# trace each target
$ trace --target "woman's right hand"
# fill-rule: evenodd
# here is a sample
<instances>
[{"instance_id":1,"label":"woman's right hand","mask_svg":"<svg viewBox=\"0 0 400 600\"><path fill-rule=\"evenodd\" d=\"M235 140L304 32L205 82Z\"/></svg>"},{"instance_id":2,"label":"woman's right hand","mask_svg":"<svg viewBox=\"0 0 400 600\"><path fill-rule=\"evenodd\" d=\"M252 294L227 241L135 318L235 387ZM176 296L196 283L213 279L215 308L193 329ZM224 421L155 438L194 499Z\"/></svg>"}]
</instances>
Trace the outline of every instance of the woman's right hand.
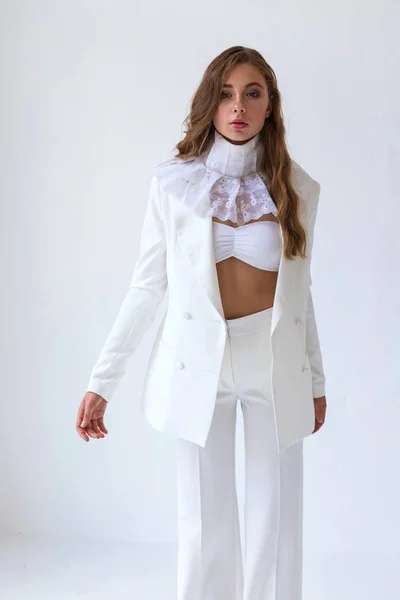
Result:
<instances>
[{"instance_id":1,"label":"woman's right hand","mask_svg":"<svg viewBox=\"0 0 400 600\"><path fill-rule=\"evenodd\" d=\"M89 437L96 438L104 438L108 432L103 422L104 415L107 405L107 401L99 395L90 391L85 394L79 407L76 423L76 429L80 437L85 441L89 441Z\"/></svg>"}]
</instances>

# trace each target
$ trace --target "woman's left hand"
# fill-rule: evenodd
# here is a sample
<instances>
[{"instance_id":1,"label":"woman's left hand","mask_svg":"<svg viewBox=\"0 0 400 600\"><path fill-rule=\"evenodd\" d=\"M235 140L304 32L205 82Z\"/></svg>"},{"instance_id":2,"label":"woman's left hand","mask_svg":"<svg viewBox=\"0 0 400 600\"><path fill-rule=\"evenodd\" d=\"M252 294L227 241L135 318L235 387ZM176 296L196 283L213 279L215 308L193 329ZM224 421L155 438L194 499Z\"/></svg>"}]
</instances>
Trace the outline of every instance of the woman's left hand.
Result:
<instances>
[{"instance_id":1,"label":"woman's left hand","mask_svg":"<svg viewBox=\"0 0 400 600\"><path fill-rule=\"evenodd\" d=\"M315 428L312 433L317 432L322 426L325 420L326 409L327 407L326 397L323 396L318 398L314 398L315 416Z\"/></svg>"}]
</instances>

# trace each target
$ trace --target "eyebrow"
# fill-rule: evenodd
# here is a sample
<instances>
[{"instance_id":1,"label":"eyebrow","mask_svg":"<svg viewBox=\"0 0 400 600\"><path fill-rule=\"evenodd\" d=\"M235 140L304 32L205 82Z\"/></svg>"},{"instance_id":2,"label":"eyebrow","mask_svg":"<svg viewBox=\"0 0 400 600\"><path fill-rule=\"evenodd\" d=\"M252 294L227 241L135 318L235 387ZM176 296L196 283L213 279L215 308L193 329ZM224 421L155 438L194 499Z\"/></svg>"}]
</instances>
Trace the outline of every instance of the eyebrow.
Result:
<instances>
[{"instance_id":1,"label":"eyebrow","mask_svg":"<svg viewBox=\"0 0 400 600\"><path fill-rule=\"evenodd\" d=\"M253 86L257 86L263 89L264 89L262 85L258 82L250 82L243 87L247 88ZM234 87L230 84L224 84L223 87L232 88Z\"/></svg>"}]
</instances>

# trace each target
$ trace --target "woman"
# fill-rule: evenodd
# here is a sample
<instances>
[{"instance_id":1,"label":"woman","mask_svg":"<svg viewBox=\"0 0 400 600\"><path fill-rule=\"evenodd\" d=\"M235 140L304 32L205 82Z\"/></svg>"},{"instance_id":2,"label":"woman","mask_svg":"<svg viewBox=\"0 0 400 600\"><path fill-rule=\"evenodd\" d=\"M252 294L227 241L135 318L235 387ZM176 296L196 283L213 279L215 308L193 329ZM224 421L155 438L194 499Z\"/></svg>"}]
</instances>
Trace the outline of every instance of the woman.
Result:
<instances>
[{"instance_id":1,"label":"woman","mask_svg":"<svg viewBox=\"0 0 400 600\"><path fill-rule=\"evenodd\" d=\"M89 385L78 412L77 431L83 439L104 437L107 432L103 419L105 409L126 369L128 360L152 322L167 289L169 294L166 312L158 330L145 379L141 410L152 427L176 436L178 446L178 501L179 513L178 600L300 600L302 573L302 439L320 428L326 415L325 380L311 293L310 258L320 187L287 153L279 90L274 72L257 51L237 45L221 53L210 63L194 96L185 137L177 144L178 155L154 167L138 258L127 295L90 378ZM235 424L238 398L243 412L245 443L245 537L240 544L235 477Z\"/></svg>"}]
</instances>

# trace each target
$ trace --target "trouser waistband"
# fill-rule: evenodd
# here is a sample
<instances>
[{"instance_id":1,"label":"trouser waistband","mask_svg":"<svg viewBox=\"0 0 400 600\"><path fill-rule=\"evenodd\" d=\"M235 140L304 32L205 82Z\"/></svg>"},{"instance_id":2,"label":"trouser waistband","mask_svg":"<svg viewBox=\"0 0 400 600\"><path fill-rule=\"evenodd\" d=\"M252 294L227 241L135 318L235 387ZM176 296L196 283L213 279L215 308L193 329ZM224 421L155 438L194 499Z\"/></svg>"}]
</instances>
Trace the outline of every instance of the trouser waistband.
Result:
<instances>
[{"instance_id":1,"label":"trouser waistband","mask_svg":"<svg viewBox=\"0 0 400 600\"><path fill-rule=\"evenodd\" d=\"M273 308L273 306L264 310L234 319L225 320L228 332L230 336L245 335L247 334L258 333L265 330L270 324Z\"/></svg>"}]
</instances>

